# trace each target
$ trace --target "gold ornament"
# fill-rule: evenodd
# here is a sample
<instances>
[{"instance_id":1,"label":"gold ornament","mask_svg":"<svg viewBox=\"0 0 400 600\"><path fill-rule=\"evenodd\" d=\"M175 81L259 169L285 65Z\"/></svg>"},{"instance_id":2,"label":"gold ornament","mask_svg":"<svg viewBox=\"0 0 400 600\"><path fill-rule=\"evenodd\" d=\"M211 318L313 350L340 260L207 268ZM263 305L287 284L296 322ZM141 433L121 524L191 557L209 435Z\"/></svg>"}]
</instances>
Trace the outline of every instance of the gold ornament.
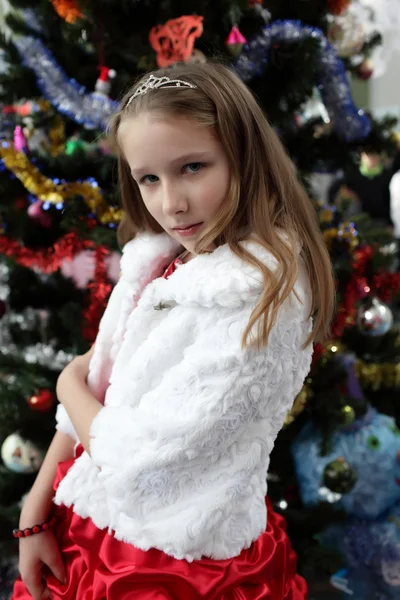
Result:
<instances>
[{"instance_id":1,"label":"gold ornament","mask_svg":"<svg viewBox=\"0 0 400 600\"><path fill-rule=\"evenodd\" d=\"M62 203L75 196L82 196L90 211L94 213L102 224L107 225L111 223L117 223L121 221L123 212L120 208L108 206L103 197L101 190L97 185L93 185L89 182L70 182L62 184L56 184L51 180L42 175L37 168L30 163L28 158L23 152L17 152L10 141L5 145L0 145L0 157L3 161L5 165L23 184L28 191L36 196L39 200L53 204Z\"/></svg>"}]
</instances>

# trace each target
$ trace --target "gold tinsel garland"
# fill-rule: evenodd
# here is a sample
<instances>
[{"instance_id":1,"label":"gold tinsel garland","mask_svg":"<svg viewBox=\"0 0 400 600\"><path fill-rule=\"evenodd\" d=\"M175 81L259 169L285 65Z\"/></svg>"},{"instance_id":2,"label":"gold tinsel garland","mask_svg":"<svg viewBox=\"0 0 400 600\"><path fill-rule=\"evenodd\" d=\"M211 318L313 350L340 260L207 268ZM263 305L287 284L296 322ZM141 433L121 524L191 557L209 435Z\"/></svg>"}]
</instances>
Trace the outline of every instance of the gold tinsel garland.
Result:
<instances>
[{"instance_id":1,"label":"gold tinsel garland","mask_svg":"<svg viewBox=\"0 0 400 600\"><path fill-rule=\"evenodd\" d=\"M80 195L84 200L90 211L94 213L100 222L105 225L112 223L118 223L122 218L122 209L108 206L104 199L101 190L97 185L87 181L81 182L68 182L60 184L55 183L41 174L37 168L31 164L28 158L24 153L15 151L12 142L3 142L0 146L0 157L3 161L5 166L19 179L28 191L44 202L49 202L52 204L63 203L72 197Z\"/></svg>"},{"instance_id":2,"label":"gold tinsel garland","mask_svg":"<svg viewBox=\"0 0 400 600\"><path fill-rule=\"evenodd\" d=\"M367 363L361 360L358 360L355 365L355 369L356 375L359 380L362 387L375 391L386 388L400 388L400 363Z\"/></svg>"}]
</instances>

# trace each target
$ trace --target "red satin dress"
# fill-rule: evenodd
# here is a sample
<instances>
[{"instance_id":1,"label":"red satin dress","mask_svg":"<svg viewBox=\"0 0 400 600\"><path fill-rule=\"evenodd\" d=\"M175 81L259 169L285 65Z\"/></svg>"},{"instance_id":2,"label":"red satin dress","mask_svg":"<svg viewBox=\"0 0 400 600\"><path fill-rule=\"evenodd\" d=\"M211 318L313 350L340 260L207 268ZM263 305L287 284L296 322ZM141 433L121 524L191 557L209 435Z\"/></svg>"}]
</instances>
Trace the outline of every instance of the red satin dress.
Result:
<instances>
[{"instance_id":1,"label":"red satin dress","mask_svg":"<svg viewBox=\"0 0 400 600\"><path fill-rule=\"evenodd\" d=\"M46 573L48 587L54 600L281 600L304 600L308 598L306 581L296 573L296 557L286 533L284 519L273 511L271 504L267 497L268 520L266 530L247 550L243 550L239 556L224 560L205 558L188 563L184 560L178 560L156 549L142 551L127 543L119 541L107 529L99 530L89 518L84 519L75 514L71 508L54 505L52 511L56 519L54 532L58 540L67 572L67 582L64 586L50 573ZM54 491L75 461L85 449L79 444L75 458L59 463L54 485ZM32 600L22 580L18 579L15 584L12 600ZM168 277L180 262L174 260L163 276Z\"/></svg>"}]
</instances>

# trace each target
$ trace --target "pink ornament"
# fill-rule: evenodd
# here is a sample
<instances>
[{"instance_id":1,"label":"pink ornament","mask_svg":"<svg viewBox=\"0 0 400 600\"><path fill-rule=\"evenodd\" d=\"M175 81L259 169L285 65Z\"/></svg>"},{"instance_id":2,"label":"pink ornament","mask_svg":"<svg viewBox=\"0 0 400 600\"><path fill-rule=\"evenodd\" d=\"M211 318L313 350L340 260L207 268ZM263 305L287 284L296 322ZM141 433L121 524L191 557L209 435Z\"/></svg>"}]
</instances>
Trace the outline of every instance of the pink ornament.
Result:
<instances>
[{"instance_id":1,"label":"pink ornament","mask_svg":"<svg viewBox=\"0 0 400 600\"><path fill-rule=\"evenodd\" d=\"M50 228L52 225L52 220L51 215L42 210L43 202L39 200L29 206L27 212L30 217L36 222L45 228Z\"/></svg>"},{"instance_id":2,"label":"pink ornament","mask_svg":"<svg viewBox=\"0 0 400 600\"><path fill-rule=\"evenodd\" d=\"M21 152L25 150L27 148L27 144L26 139L21 126L17 125L15 128L14 133L14 147L17 152Z\"/></svg>"},{"instance_id":3,"label":"pink ornament","mask_svg":"<svg viewBox=\"0 0 400 600\"><path fill-rule=\"evenodd\" d=\"M228 45L245 44L247 40L246 39L242 34L238 28L237 26L233 26L227 38L225 43Z\"/></svg>"}]
</instances>

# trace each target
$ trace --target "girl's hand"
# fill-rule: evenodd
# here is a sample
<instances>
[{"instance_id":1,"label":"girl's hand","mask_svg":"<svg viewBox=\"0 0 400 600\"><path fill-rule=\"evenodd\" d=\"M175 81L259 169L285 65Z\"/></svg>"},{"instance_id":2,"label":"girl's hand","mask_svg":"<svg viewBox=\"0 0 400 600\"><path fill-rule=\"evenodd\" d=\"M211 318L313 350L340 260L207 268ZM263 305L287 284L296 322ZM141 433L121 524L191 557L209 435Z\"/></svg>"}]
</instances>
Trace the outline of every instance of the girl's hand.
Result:
<instances>
[{"instance_id":1,"label":"girl's hand","mask_svg":"<svg viewBox=\"0 0 400 600\"><path fill-rule=\"evenodd\" d=\"M22 580L34 600L43 600L51 597L44 578L43 567L47 567L61 583L66 583L66 574L60 551L55 537L51 530L39 534L20 539L19 542L19 569Z\"/></svg>"}]
</instances>

